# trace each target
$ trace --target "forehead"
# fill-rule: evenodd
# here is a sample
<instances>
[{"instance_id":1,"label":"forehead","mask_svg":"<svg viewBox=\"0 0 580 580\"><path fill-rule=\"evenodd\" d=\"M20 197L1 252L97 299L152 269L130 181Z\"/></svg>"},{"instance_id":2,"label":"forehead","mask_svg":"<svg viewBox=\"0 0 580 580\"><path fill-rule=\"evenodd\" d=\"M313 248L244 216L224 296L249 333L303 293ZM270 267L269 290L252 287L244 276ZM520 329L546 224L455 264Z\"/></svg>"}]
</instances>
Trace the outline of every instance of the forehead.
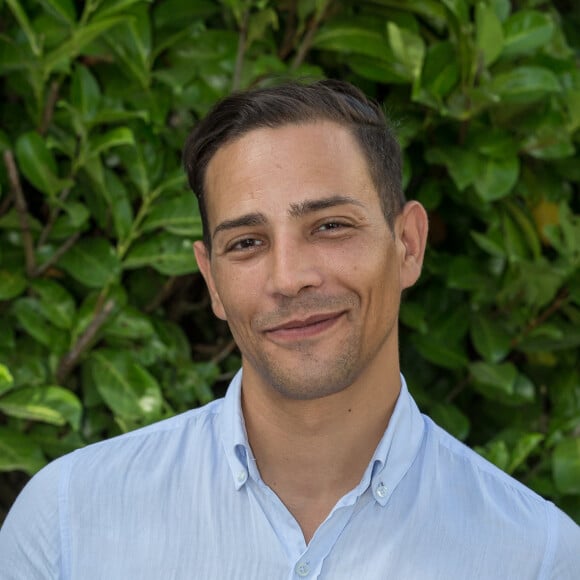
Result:
<instances>
[{"instance_id":1,"label":"forehead","mask_svg":"<svg viewBox=\"0 0 580 580\"><path fill-rule=\"evenodd\" d=\"M206 174L206 202L210 223L246 212L259 210L263 212L285 212L290 205L329 195L348 195L370 203L378 202L378 195L372 182L366 160L358 144L347 128L328 121L306 124L256 129L221 147L209 162Z\"/></svg>"}]
</instances>

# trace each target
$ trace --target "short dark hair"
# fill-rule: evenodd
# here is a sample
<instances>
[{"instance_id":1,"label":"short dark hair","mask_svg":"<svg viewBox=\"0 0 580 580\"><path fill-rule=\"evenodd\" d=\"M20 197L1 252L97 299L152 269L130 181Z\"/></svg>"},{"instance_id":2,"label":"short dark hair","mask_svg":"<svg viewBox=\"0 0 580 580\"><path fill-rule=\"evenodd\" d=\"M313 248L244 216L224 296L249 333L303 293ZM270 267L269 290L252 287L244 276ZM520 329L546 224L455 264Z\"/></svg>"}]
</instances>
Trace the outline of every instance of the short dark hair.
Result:
<instances>
[{"instance_id":1,"label":"short dark hair","mask_svg":"<svg viewBox=\"0 0 580 580\"><path fill-rule=\"evenodd\" d=\"M272 87L255 89L232 94L216 104L204 119L197 124L188 137L184 148L183 159L190 187L197 196L202 221L204 241L207 248L211 250L211 239L207 215L205 178L208 164L220 147L256 129L263 128L275 128L287 125L312 123L319 121L331 121L349 130L359 145L367 162L371 178L378 192L385 219L392 230L395 217L399 214L405 202L405 198L402 186L402 158L399 144L380 106L366 97L359 89L346 82L334 80L323 80L308 84L292 82Z\"/></svg>"}]
</instances>

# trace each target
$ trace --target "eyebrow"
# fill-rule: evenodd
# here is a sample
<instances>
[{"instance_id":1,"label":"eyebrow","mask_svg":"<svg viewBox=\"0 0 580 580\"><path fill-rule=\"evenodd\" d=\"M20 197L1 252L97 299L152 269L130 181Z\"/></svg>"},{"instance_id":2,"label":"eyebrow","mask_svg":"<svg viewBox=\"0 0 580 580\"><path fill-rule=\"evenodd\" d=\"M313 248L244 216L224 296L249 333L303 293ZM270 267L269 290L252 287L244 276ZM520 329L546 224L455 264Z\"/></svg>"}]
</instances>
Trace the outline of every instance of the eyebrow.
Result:
<instances>
[{"instance_id":1,"label":"eyebrow","mask_svg":"<svg viewBox=\"0 0 580 580\"><path fill-rule=\"evenodd\" d=\"M263 225L267 222L265 215L256 211L255 213L246 214L234 219L226 220L222 222L214 229L212 237L213 238L221 231L226 231L243 227L247 227Z\"/></svg>"},{"instance_id":2,"label":"eyebrow","mask_svg":"<svg viewBox=\"0 0 580 580\"><path fill-rule=\"evenodd\" d=\"M365 207L364 204L357 199L349 196L338 195L328 197L319 199L308 200L298 203L294 203L290 205L289 214L292 217L301 217L309 213L312 213L317 211L342 205L356 205L361 207Z\"/></svg>"},{"instance_id":3,"label":"eyebrow","mask_svg":"<svg viewBox=\"0 0 580 580\"><path fill-rule=\"evenodd\" d=\"M365 207L363 203L357 199L349 196L339 195L335 195L329 197L305 201L291 204L288 213L291 217L298 218L311 213L337 206L344 205L356 205L361 207ZM264 214L260 212L253 212L242 216L221 222L214 230L212 236L212 240L220 232L245 227L257 226L266 224L268 220Z\"/></svg>"}]
</instances>

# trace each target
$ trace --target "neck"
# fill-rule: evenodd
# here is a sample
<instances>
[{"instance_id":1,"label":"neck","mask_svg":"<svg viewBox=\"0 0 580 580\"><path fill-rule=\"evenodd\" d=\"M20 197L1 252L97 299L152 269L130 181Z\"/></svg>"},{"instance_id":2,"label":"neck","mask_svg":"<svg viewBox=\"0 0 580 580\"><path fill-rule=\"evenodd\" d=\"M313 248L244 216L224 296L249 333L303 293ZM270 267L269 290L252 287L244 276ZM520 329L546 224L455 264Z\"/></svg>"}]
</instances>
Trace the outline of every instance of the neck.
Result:
<instances>
[{"instance_id":1,"label":"neck","mask_svg":"<svg viewBox=\"0 0 580 580\"><path fill-rule=\"evenodd\" d=\"M400 390L399 370L397 366L387 372L367 374L342 391L319 399L305 400L288 399L268 388L260 388L250 371L247 381L245 373L242 395L243 411L249 440L262 478L277 494L299 523L307 542L339 499L358 484L387 426Z\"/></svg>"}]
</instances>

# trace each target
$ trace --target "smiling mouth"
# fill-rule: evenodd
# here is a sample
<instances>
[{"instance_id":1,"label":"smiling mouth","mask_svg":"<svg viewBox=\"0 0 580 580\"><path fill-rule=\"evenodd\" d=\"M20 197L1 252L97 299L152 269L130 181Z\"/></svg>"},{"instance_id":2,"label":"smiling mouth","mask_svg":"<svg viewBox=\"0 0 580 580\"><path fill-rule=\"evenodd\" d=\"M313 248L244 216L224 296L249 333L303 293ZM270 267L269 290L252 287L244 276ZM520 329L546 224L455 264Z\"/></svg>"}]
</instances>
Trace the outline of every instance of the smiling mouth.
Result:
<instances>
[{"instance_id":1,"label":"smiling mouth","mask_svg":"<svg viewBox=\"0 0 580 580\"><path fill-rule=\"evenodd\" d=\"M277 326L265 330L265 333L272 338L283 340L292 340L303 339L313 337L321 333L335 325L345 313L345 311L341 311L336 313L330 313L310 316L302 320L292 320Z\"/></svg>"}]
</instances>

